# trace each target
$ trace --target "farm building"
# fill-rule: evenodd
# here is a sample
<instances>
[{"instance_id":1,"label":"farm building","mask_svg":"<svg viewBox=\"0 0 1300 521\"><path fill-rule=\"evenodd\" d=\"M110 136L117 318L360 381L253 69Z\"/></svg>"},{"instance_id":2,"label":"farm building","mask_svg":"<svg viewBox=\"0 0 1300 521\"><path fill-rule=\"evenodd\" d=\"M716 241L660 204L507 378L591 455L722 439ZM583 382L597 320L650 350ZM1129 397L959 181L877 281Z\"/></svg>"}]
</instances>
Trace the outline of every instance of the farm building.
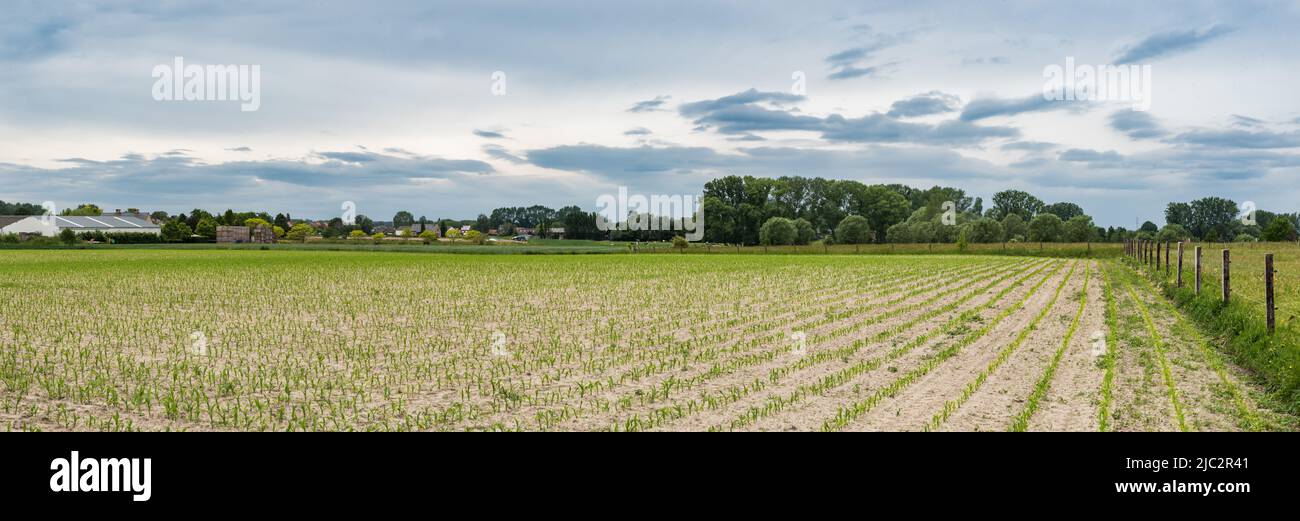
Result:
<instances>
[{"instance_id":1,"label":"farm building","mask_svg":"<svg viewBox=\"0 0 1300 521\"><path fill-rule=\"evenodd\" d=\"M216 241L219 243L272 243L276 242L274 233L272 229L264 225L260 225L255 229L251 230L246 226L218 226L216 230Z\"/></svg>"},{"instance_id":2,"label":"farm building","mask_svg":"<svg viewBox=\"0 0 1300 521\"><path fill-rule=\"evenodd\" d=\"M150 221L134 216L101 215L94 216L0 216L0 233L11 234L26 234L50 236L56 236L64 229L70 229L79 234L84 232L119 233L139 233L160 234L160 227Z\"/></svg>"}]
</instances>

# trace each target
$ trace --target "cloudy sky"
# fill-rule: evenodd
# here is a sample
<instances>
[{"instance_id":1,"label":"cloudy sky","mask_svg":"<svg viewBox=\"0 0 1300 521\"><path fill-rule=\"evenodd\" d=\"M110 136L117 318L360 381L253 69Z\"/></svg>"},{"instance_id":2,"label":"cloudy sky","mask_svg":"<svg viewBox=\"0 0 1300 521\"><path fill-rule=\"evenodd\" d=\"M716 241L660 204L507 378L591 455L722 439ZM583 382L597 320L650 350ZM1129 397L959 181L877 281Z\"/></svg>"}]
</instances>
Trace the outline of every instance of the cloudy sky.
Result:
<instances>
[{"instance_id":1,"label":"cloudy sky","mask_svg":"<svg viewBox=\"0 0 1300 521\"><path fill-rule=\"evenodd\" d=\"M624 187L645 194L699 194L705 181L726 174L816 176L918 186L951 185L985 198L1006 187L1027 190L1048 201L1077 201L1103 225L1132 226L1135 219L1161 221L1165 202L1215 195L1287 212L1300 209L1300 99L1294 94L1300 67L1300 4L1294 2L996 2L854 1L456 2L54 2L9 0L0 27L0 200L180 211L194 208L283 211L299 217L336 217L344 201L354 201L360 212L384 221L403 208L418 216L468 218L501 205L595 206L596 196ZM258 110L243 111L239 101L156 101L155 69L178 58L196 65L258 65ZM1068 61L1088 67L1121 64L1150 68L1149 111L1123 99L1044 100L1045 70Z\"/></svg>"}]
</instances>

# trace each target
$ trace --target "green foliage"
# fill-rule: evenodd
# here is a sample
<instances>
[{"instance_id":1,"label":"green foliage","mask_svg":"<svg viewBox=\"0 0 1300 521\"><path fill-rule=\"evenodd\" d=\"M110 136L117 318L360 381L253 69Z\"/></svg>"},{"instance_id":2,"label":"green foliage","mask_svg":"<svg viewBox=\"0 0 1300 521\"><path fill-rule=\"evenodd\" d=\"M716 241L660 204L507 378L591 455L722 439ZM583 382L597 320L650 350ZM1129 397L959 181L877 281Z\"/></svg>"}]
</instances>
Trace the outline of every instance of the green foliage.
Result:
<instances>
[{"instance_id":1,"label":"green foliage","mask_svg":"<svg viewBox=\"0 0 1300 521\"><path fill-rule=\"evenodd\" d=\"M871 230L869 222L866 218L858 215L850 215L842 219L835 228L835 242L842 244L863 244L871 241Z\"/></svg>"},{"instance_id":2,"label":"green foliage","mask_svg":"<svg viewBox=\"0 0 1300 521\"><path fill-rule=\"evenodd\" d=\"M393 225L395 228L408 227L414 224L415 220L411 212L403 210L396 213L393 218Z\"/></svg>"},{"instance_id":3,"label":"green foliage","mask_svg":"<svg viewBox=\"0 0 1300 521\"><path fill-rule=\"evenodd\" d=\"M1053 214L1043 214L1034 218L1029 225L1029 240L1035 242L1058 242L1062 241L1065 235L1065 226L1061 219Z\"/></svg>"},{"instance_id":4,"label":"green foliage","mask_svg":"<svg viewBox=\"0 0 1300 521\"><path fill-rule=\"evenodd\" d=\"M1085 215L1083 210L1078 204L1067 202L1058 202L1044 207L1044 212L1054 214L1066 222L1075 217Z\"/></svg>"},{"instance_id":5,"label":"green foliage","mask_svg":"<svg viewBox=\"0 0 1300 521\"><path fill-rule=\"evenodd\" d=\"M1157 235L1156 239L1163 242L1180 242L1191 238L1191 234L1182 225L1176 224L1166 224Z\"/></svg>"},{"instance_id":6,"label":"green foliage","mask_svg":"<svg viewBox=\"0 0 1300 521\"><path fill-rule=\"evenodd\" d=\"M767 220L761 227L759 231L760 243L764 245L789 245L794 244L798 236L798 231L796 226L793 221L780 217L774 217Z\"/></svg>"},{"instance_id":7,"label":"green foliage","mask_svg":"<svg viewBox=\"0 0 1300 521\"><path fill-rule=\"evenodd\" d=\"M210 217L202 217L197 223L194 233L210 239L215 239L216 235L216 229L218 225L217 221Z\"/></svg>"},{"instance_id":8,"label":"green foliage","mask_svg":"<svg viewBox=\"0 0 1300 521\"><path fill-rule=\"evenodd\" d=\"M427 229L423 231L417 236L422 240L424 244L430 244L433 242L437 241L438 237L434 231Z\"/></svg>"},{"instance_id":9,"label":"green foliage","mask_svg":"<svg viewBox=\"0 0 1300 521\"><path fill-rule=\"evenodd\" d=\"M1263 240L1272 242L1293 241L1297 241L1297 231L1290 219L1284 218L1274 218L1264 230L1262 236Z\"/></svg>"},{"instance_id":10,"label":"green foliage","mask_svg":"<svg viewBox=\"0 0 1300 521\"><path fill-rule=\"evenodd\" d=\"M689 245L689 242L684 237L680 236L674 236L672 239L672 246L676 249L685 254L685 251Z\"/></svg>"},{"instance_id":11,"label":"green foliage","mask_svg":"<svg viewBox=\"0 0 1300 521\"><path fill-rule=\"evenodd\" d=\"M365 232L361 230L353 230L349 233L349 237L354 238L361 238L366 236Z\"/></svg>"},{"instance_id":12,"label":"green foliage","mask_svg":"<svg viewBox=\"0 0 1300 521\"><path fill-rule=\"evenodd\" d=\"M59 237L62 242L67 245L72 245L77 241L76 234L71 228L65 228L60 231Z\"/></svg>"},{"instance_id":13,"label":"green foliage","mask_svg":"<svg viewBox=\"0 0 1300 521\"><path fill-rule=\"evenodd\" d=\"M182 220L177 219L165 222L161 228L161 233L164 239L175 242L183 241L189 238L193 233L189 226Z\"/></svg>"},{"instance_id":14,"label":"green foliage","mask_svg":"<svg viewBox=\"0 0 1300 521\"><path fill-rule=\"evenodd\" d=\"M308 238L316 235L316 230L311 226L305 223L297 223L285 234L285 238L290 241L305 242Z\"/></svg>"},{"instance_id":15,"label":"green foliage","mask_svg":"<svg viewBox=\"0 0 1300 521\"><path fill-rule=\"evenodd\" d=\"M65 216L98 216L103 214L102 210L97 205L90 203L84 203L73 209L65 209L61 214Z\"/></svg>"},{"instance_id":16,"label":"green foliage","mask_svg":"<svg viewBox=\"0 0 1300 521\"><path fill-rule=\"evenodd\" d=\"M1045 205L1040 199L1026 192L1018 190L1006 190L997 193L992 197L993 206L990 210L992 218L1003 219L1009 215L1015 214L1020 216L1022 220L1028 220L1033 218L1043 211Z\"/></svg>"},{"instance_id":17,"label":"green foliage","mask_svg":"<svg viewBox=\"0 0 1300 521\"><path fill-rule=\"evenodd\" d=\"M1068 242L1094 242L1098 239L1096 229L1091 217L1081 214L1068 219L1064 225L1064 239Z\"/></svg>"},{"instance_id":18,"label":"green foliage","mask_svg":"<svg viewBox=\"0 0 1300 521\"><path fill-rule=\"evenodd\" d=\"M815 233L812 224L806 220L801 218L793 220L796 230L796 236L794 244L801 245L806 245L812 242L815 237Z\"/></svg>"},{"instance_id":19,"label":"green foliage","mask_svg":"<svg viewBox=\"0 0 1300 521\"><path fill-rule=\"evenodd\" d=\"M1001 223L1004 234L1004 240L1022 242L1026 240L1029 235L1028 226L1023 218L1019 215L1013 213L1003 218Z\"/></svg>"},{"instance_id":20,"label":"green foliage","mask_svg":"<svg viewBox=\"0 0 1300 521\"><path fill-rule=\"evenodd\" d=\"M244 220L243 225L247 227L251 230L255 230L259 226L266 226L270 227L273 225L268 221L261 218L251 218Z\"/></svg>"},{"instance_id":21,"label":"green foliage","mask_svg":"<svg viewBox=\"0 0 1300 521\"><path fill-rule=\"evenodd\" d=\"M995 220L990 218L980 218L964 225L965 236L970 242L977 243L994 243L1003 241L1004 237L1004 230L1002 224Z\"/></svg>"}]
</instances>

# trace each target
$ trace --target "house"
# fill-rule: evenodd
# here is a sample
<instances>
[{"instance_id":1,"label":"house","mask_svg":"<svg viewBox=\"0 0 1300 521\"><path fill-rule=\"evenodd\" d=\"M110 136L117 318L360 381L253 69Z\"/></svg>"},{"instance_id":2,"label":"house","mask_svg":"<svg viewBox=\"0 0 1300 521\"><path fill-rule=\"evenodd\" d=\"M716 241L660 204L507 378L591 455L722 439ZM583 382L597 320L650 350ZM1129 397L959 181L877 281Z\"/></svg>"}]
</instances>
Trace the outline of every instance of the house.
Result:
<instances>
[{"instance_id":1,"label":"house","mask_svg":"<svg viewBox=\"0 0 1300 521\"><path fill-rule=\"evenodd\" d=\"M417 222L413 224L408 228L412 236L417 236L425 230L431 231L436 234L439 234L438 223L433 222L422 224Z\"/></svg>"},{"instance_id":2,"label":"house","mask_svg":"<svg viewBox=\"0 0 1300 521\"><path fill-rule=\"evenodd\" d=\"M8 216L0 217L0 233L27 234L50 236L56 236L65 229L69 229L78 234L89 232L100 232L105 234L122 233L147 233L157 235L161 233L160 226L148 220L130 214L121 215L77 216Z\"/></svg>"},{"instance_id":3,"label":"house","mask_svg":"<svg viewBox=\"0 0 1300 521\"><path fill-rule=\"evenodd\" d=\"M551 227L546 230L545 236L549 238L564 239L565 229L562 227Z\"/></svg>"}]
</instances>

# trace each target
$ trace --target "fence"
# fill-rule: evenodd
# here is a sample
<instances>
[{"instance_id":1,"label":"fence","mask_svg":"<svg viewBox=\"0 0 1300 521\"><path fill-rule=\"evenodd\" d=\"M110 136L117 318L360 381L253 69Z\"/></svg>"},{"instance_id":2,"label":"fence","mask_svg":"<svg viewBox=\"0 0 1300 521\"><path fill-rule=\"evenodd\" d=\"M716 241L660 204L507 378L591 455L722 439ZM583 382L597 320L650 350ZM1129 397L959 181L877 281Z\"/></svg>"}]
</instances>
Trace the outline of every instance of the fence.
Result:
<instances>
[{"instance_id":1,"label":"fence","mask_svg":"<svg viewBox=\"0 0 1300 521\"><path fill-rule=\"evenodd\" d=\"M1191 262L1185 262L1184 257L1191 242L1177 242L1142 240L1130 240L1125 243L1123 250L1126 256L1158 277L1163 276L1167 283L1172 274L1174 284L1178 287L1184 286L1185 266L1190 265L1194 293L1199 296L1204 289L1204 281L1207 276L1217 278L1219 282L1219 297L1225 305L1236 299L1264 309L1266 327L1269 334L1275 333L1277 304L1275 277L1278 272L1275 267L1274 253L1261 248L1279 248L1277 244L1246 245L1234 243L1233 248L1222 245L1219 261L1205 262L1202 244L1194 246ZM1243 254L1238 256L1240 261L1248 263L1245 269L1246 276L1240 278L1238 287L1234 289L1233 253L1234 249ZM1257 269L1261 271L1262 278L1249 275ZM1176 271L1171 270L1173 261L1177 263ZM1176 261L1171 252L1176 247ZM1163 251L1163 275L1161 265ZM1250 268L1252 263L1259 268Z\"/></svg>"}]
</instances>

